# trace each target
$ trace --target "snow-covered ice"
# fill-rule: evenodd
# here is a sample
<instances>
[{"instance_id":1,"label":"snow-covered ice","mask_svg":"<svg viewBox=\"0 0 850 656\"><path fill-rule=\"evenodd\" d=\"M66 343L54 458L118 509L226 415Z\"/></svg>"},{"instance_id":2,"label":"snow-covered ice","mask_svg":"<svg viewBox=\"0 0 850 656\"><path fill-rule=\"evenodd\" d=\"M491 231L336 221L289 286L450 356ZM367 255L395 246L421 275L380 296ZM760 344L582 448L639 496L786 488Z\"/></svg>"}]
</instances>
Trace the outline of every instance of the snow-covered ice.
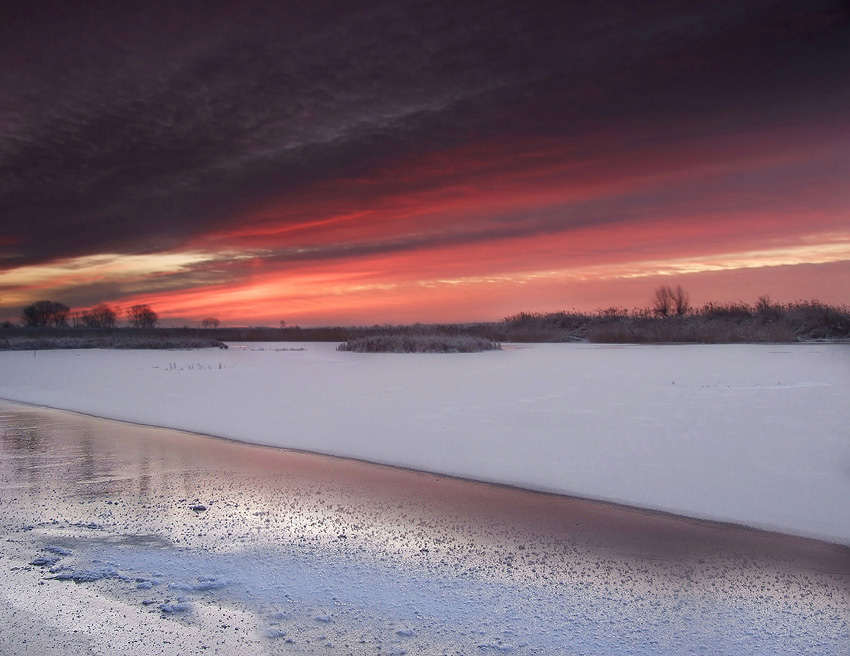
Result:
<instances>
[{"instance_id":1,"label":"snow-covered ice","mask_svg":"<svg viewBox=\"0 0 850 656\"><path fill-rule=\"evenodd\" d=\"M562 344L518 345L502 351L472 354L364 354L336 352L334 344L241 344L224 351L57 351L0 353L0 397L128 421L187 430L249 442L293 448L527 488L603 500L850 544L850 346L839 344L638 346Z\"/></svg>"},{"instance_id":2,"label":"snow-covered ice","mask_svg":"<svg viewBox=\"0 0 850 656\"><path fill-rule=\"evenodd\" d=\"M850 551L846 547L552 495L546 495L359 462L267 448L0 401L0 623L0 654L98 654L103 656L169 654L481 654L643 656L767 654L845 656L850 632Z\"/></svg>"}]
</instances>

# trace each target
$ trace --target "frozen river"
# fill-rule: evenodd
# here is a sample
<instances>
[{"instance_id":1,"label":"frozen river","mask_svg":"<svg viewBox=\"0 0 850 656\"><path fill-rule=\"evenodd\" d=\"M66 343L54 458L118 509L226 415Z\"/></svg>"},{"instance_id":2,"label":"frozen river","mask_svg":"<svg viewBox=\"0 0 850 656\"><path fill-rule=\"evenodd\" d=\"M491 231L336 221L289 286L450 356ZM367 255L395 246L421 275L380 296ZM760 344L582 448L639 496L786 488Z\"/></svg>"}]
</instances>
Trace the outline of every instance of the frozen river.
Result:
<instances>
[{"instance_id":1,"label":"frozen river","mask_svg":"<svg viewBox=\"0 0 850 656\"><path fill-rule=\"evenodd\" d=\"M609 346L588 344L513 345L502 351L467 354L366 354L337 352L334 344L252 343L221 350L152 351L80 350L0 353L0 398L148 425L179 429L253 443L316 452L547 492L613 502L850 545L850 344Z\"/></svg>"},{"instance_id":2,"label":"frozen river","mask_svg":"<svg viewBox=\"0 0 850 656\"><path fill-rule=\"evenodd\" d=\"M345 460L249 445L0 401L0 620L0 654L401 654L726 655L757 654L846 656L850 635L850 549L838 545Z\"/></svg>"}]
</instances>

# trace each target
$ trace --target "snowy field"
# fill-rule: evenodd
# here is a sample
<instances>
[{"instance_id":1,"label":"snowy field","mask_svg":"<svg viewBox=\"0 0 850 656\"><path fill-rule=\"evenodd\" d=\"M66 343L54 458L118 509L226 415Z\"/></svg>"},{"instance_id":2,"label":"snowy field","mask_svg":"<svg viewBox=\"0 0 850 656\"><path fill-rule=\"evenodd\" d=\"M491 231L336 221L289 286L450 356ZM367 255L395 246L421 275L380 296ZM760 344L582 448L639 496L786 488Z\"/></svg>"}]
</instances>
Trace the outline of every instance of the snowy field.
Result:
<instances>
[{"instance_id":1,"label":"snowy field","mask_svg":"<svg viewBox=\"0 0 850 656\"><path fill-rule=\"evenodd\" d=\"M498 352L470 354L364 354L336 352L334 344L269 344L232 345L228 350L176 351L53 351L0 353L0 398L77 411L103 417L345 457L728 522L850 545L850 346L837 344L634 346L523 344Z\"/></svg>"}]
</instances>

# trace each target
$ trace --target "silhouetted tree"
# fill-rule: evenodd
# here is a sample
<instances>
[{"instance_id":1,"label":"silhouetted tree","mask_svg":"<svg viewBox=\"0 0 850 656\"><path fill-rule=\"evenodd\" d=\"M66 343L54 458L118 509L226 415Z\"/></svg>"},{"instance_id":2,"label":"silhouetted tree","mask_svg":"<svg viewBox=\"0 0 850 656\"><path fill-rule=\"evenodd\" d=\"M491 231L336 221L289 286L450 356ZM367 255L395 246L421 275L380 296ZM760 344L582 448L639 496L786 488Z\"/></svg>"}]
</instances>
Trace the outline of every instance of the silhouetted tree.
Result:
<instances>
[{"instance_id":1,"label":"silhouetted tree","mask_svg":"<svg viewBox=\"0 0 850 656\"><path fill-rule=\"evenodd\" d=\"M690 301L689 294L679 285L674 289L667 285L656 288L653 301L653 312L656 316L665 317L673 315L681 316L686 314L690 309Z\"/></svg>"},{"instance_id":2,"label":"silhouetted tree","mask_svg":"<svg viewBox=\"0 0 850 656\"><path fill-rule=\"evenodd\" d=\"M674 309L677 316L682 316L688 313L690 309L690 298L688 293L683 289L681 285L677 285L675 289L673 290L671 295Z\"/></svg>"},{"instance_id":3,"label":"silhouetted tree","mask_svg":"<svg viewBox=\"0 0 850 656\"><path fill-rule=\"evenodd\" d=\"M130 307L127 311L128 320L131 326L137 328L154 328L158 320L158 316L156 312L152 310L150 306L146 304L138 304Z\"/></svg>"},{"instance_id":4,"label":"silhouetted tree","mask_svg":"<svg viewBox=\"0 0 850 656\"><path fill-rule=\"evenodd\" d=\"M61 303L47 300L42 300L34 303L24 308L22 312L22 317L24 321L24 325L28 327L68 327L67 319L70 308Z\"/></svg>"},{"instance_id":5,"label":"silhouetted tree","mask_svg":"<svg viewBox=\"0 0 850 656\"><path fill-rule=\"evenodd\" d=\"M104 329L111 329L115 327L117 317L117 313L108 304L100 304L87 311L82 312L80 316L82 322L87 328Z\"/></svg>"},{"instance_id":6,"label":"silhouetted tree","mask_svg":"<svg viewBox=\"0 0 850 656\"><path fill-rule=\"evenodd\" d=\"M219 327L220 322L217 318L209 317L202 320L201 323L202 328L209 329L215 329Z\"/></svg>"},{"instance_id":7,"label":"silhouetted tree","mask_svg":"<svg viewBox=\"0 0 850 656\"><path fill-rule=\"evenodd\" d=\"M653 301L653 311L656 316L663 317L670 316L673 307L672 292L671 288L668 286L661 286L655 290Z\"/></svg>"}]
</instances>

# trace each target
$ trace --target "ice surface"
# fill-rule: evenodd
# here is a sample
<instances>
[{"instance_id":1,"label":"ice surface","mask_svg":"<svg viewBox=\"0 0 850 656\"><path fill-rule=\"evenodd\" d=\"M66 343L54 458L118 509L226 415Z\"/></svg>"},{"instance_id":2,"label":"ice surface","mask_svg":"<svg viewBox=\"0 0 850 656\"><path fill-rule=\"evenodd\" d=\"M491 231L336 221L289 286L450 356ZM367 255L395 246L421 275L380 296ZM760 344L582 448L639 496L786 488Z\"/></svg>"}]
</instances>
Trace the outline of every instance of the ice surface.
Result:
<instances>
[{"instance_id":1,"label":"ice surface","mask_svg":"<svg viewBox=\"0 0 850 656\"><path fill-rule=\"evenodd\" d=\"M850 382L850 346L833 344L640 346L528 345L480 354L364 354L335 352L335 345L309 343L280 350L280 344L243 344L224 351L53 351L0 353L0 397L134 422L182 429L244 441L358 458L374 462L732 522L850 544Z\"/></svg>"},{"instance_id":2,"label":"ice surface","mask_svg":"<svg viewBox=\"0 0 850 656\"><path fill-rule=\"evenodd\" d=\"M508 653L526 655L662 656L755 654L845 656L850 632L850 549L836 545L408 471L245 444L0 402L0 569L4 575L0 593L0 653L133 655L170 654L387 654Z\"/></svg>"}]
</instances>

